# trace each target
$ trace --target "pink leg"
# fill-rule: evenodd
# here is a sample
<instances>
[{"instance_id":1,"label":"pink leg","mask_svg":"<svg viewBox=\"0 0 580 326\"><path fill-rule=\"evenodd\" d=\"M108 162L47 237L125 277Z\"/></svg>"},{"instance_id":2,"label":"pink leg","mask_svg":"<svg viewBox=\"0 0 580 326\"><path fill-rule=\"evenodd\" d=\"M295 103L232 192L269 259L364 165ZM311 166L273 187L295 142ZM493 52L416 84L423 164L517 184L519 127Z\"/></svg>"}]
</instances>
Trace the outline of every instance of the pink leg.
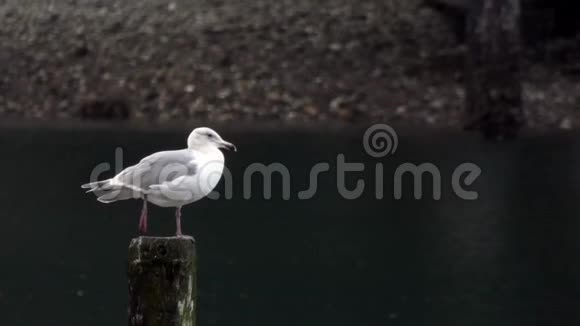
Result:
<instances>
[{"instance_id":1,"label":"pink leg","mask_svg":"<svg viewBox=\"0 0 580 326\"><path fill-rule=\"evenodd\" d=\"M176 210L176 235L177 237L181 237L183 236L181 228L181 207L177 207Z\"/></svg>"},{"instance_id":2,"label":"pink leg","mask_svg":"<svg viewBox=\"0 0 580 326\"><path fill-rule=\"evenodd\" d=\"M139 230L141 234L146 234L147 232L147 212L148 214L147 205L147 200L145 197L143 200L143 206L139 222Z\"/></svg>"}]
</instances>

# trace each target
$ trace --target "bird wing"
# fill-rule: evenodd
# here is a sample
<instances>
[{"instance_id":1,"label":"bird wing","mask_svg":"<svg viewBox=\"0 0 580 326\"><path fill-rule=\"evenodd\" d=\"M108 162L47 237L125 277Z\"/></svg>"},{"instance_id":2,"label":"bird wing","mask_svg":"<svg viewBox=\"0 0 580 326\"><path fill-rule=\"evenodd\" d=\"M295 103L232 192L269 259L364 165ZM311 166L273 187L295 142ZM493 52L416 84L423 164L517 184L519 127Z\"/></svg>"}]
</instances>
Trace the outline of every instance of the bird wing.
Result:
<instances>
[{"instance_id":1,"label":"bird wing","mask_svg":"<svg viewBox=\"0 0 580 326\"><path fill-rule=\"evenodd\" d=\"M164 151L155 153L142 159L138 164L127 168L113 178L112 183L134 189L146 193L149 188L154 185L158 185L173 181L184 176L192 176L196 174L198 169L193 152L187 149L182 150Z\"/></svg>"}]
</instances>

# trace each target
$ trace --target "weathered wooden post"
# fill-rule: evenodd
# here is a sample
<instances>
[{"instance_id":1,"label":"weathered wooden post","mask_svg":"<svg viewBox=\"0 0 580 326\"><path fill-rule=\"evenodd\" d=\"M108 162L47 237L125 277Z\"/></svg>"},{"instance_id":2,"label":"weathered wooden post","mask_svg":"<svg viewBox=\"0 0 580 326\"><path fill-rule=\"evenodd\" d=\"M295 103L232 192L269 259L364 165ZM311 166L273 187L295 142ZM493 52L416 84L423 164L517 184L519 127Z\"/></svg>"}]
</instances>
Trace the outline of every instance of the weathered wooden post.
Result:
<instances>
[{"instance_id":1,"label":"weathered wooden post","mask_svg":"<svg viewBox=\"0 0 580 326\"><path fill-rule=\"evenodd\" d=\"M467 124L465 128L481 130L487 138L509 138L515 136L524 122L524 116L522 104L521 59L520 14L520 0L472 0L468 16L467 32L468 42L466 90Z\"/></svg>"},{"instance_id":2,"label":"weathered wooden post","mask_svg":"<svg viewBox=\"0 0 580 326\"><path fill-rule=\"evenodd\" d=\"M194 238L188 237L139 237L132 240L129 247L128 274L129 291L128 326L196 326L196 320L196 255Z\"/></svg>"}]
</instances>

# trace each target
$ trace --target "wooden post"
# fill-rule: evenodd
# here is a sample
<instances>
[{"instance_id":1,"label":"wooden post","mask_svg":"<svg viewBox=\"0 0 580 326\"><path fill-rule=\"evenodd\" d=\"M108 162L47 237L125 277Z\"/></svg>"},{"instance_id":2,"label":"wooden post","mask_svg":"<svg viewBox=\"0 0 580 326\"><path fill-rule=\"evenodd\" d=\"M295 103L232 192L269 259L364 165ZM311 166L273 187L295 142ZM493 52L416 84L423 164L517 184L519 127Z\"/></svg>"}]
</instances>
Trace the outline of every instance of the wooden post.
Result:
<instances>
[{"instance_id":1,"label":"wooden post","mask_svg":"<svg viewBox=\"0 0 580 326\"><path fill-rule=\"evenodd\" d=\"M132 240L129 247L128 274L129 291L128 326L196 326L196 260L195 243L192 237L139 237Z\"/></svg>"},{"instance_id":2,"label":"wooden post","mask_svg":"<svg viewBox=\"0 0 580 326\"><path fill-rule=\"evenodd\" d=\"M470 8L467 27L468 47L467 62L466 95L467 118L466 129L477 129L482 131L487 138L510 138L515 136L524 122L524 116L522 104L521 59L520 14L520 0L473 0Z\"/></svg>"}]
</instances>

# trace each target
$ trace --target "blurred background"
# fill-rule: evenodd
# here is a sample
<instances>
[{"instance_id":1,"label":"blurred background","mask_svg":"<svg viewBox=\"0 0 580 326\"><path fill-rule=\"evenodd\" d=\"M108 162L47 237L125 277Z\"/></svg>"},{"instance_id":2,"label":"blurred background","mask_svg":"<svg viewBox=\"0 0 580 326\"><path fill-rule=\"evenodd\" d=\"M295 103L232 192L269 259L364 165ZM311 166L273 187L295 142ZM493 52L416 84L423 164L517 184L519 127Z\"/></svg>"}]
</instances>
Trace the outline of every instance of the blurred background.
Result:
<instances>
[{"instance_id":1,"label":"blurred background","mask_svg":"<svg viewBox=\"0 0 580 326\"><path fill-rule=\"evenodd\" d=\"M576 203L580 190L580 140L578 133L580 101L580 6L572 1L521 0L521 74L524 129L511 141L490 141L475 132L464 131L466 21L470 8L469 0L278 0L139 0L1 0L0 9L0 167L4 177L0 194L0 323L4 325L126 325L127 303L126 259L129 241L136 236L140 201L101 204L80 189L97 165L108 162L115 169L117 147L123 150L122 163L125 167L156 151L183 148L190 130L207 125L238 146L238 153L226 153L226 165L233 174L233 198L197 201L183 209L184 232L196 237L198 250L198 325L573 325L580 322L580 245ZM259 177L253 181L253 198L243 199L243 171L253 163L281 163L291 172L291 199L282 199L282 180L274 175L272 199L264 199ZM435 163L442 176L442 199L432 199L432 180L424 175L423 198L415 200L413 178L404 178L402 199L393 197L394 172L402 163ZM398 151L382 158L369 157L362 143L367 127L384 122L397 131ZM337 192L337 155L344 154L347 162L365 163L365 171L347 174L348 188L364 179L367 189L362 197L348 201ZM451 188L453 170L465 161L477 164L483 173L468 189L480 193L476 200L461 200ZM157 236L174 234L173 210L151 207L150 231ZM330 172L320 175L315 198L299 201L297 193L308 188L312 165L329 162ZM384 164L384 198L375 198L376 163ZM216 191L223 193L225 186L221 181Z\"/></svg>"}]
</instances>

